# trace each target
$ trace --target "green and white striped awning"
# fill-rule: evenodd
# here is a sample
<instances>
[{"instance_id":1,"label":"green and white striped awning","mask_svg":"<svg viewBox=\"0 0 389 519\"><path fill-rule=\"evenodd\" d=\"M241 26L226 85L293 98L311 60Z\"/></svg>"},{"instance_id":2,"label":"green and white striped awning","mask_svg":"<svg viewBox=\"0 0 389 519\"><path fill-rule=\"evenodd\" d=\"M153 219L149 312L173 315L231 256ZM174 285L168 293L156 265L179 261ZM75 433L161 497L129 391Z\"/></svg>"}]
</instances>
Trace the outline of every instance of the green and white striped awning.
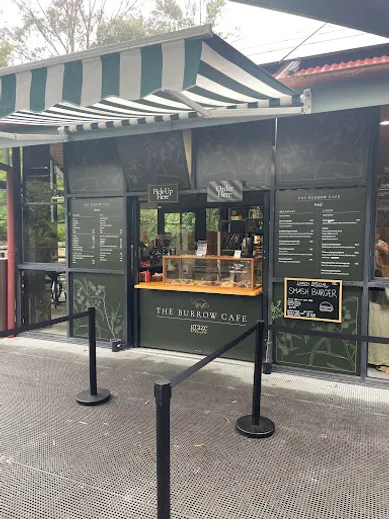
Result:
<instances>
[{"instance_id":1,"label":"green and white striped awning","mask_svg":"<svg viewBox=\"0 0 389 519\"><path fill-rule=\"evenodd\" d=\"M278 81L212 32L209 26L159 36L127 43L64 56L30 64L0 69L0 123L5 123L7 129L27 127L64 127L70 132L199 117L229 117L245 115L303 113L304 104L301 96Z\"/></svg>"}]
</instances>

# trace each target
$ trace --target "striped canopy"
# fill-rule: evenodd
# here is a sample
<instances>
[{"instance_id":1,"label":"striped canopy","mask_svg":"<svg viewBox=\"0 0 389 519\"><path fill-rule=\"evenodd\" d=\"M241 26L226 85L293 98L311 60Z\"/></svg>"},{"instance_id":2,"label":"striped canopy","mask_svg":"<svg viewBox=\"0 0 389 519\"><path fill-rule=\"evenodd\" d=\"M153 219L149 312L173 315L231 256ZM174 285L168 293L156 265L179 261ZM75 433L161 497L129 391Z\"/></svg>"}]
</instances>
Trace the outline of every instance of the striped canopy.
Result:
<instances>
[{"instance_id":1,"label":"striped canopy","mask_svg":"<svg viewBox=\"0 0 389 519\"><path fill-rule=\"evenodd\" d=\"M232 110L265 109L294 107L297 112L302 113L301 96L278 81L212 32L209 26L159 36L158 40L151 38L64 56L30 64L0 69L0 123L7 123L7 127L66 127L71 131L83 130L196 117L224 117L234 115Z\"/></svg>"}]
</instances>

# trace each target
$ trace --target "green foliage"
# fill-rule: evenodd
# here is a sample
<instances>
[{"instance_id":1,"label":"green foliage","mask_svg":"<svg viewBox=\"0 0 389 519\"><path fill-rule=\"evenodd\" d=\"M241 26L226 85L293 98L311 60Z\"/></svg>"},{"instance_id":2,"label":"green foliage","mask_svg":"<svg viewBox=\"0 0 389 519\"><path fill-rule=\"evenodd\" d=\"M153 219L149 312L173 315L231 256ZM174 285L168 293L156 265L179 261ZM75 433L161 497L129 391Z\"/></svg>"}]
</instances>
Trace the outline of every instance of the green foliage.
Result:
<instances>
[{"instance_id":1,"label":"green foliage","mask_svg":"<svg viewBox=\"0 0 389 519\"><path fill-rule=\"evenodd\" d=\"M13 48L10 42L4 39L0 41L0 68L8 66L10 61Z\"/></svg>"},{"instance_id":2,"label":"green foliage","mask_svg":"<svg viewBox=\"0 0 389 519\"><path fill-rule=\"evenodd\" d=\"M13 0L19 11L20 24L7 31L7 40L5 44L6 59L12 50L19 60L26 61L40 59L48 55L57 55L120 42L151 35L178 30L208 23L217 28L222 16L227 0L187 0L182 8L177 0L153 0L151 13L145 16L137 9L143 7L142 0L121 0L116 10L112 11L113 5L107 0L51 0L46 4L21 0ZM0 39L0 67L2 57ZM33 40L36 46L30 45Z\"/></svg>"},{"instance_id":3,"label":"green foliage","mask_svg":"<svg viewBox=\"0 0 389 519\"><path fill-rule=\"evenodd\" d=\"M52 188L49 183L31 179L32 180L28 180L26 201L41 205L26 205L24 209L24 227L26 242L26 246L29 256L29 261L46 262L51 262L51 255L57 251L59 242L65 241L65 210L63 205L51 205L50 202L58 190ZM58 201L58 197L54 198Z\"/></svg>"},{"instance_id":4,"label":"green foliage","mask_svg":"<svg viewBox=\"0 0 389 519\"><path fill-rule=\"evenodd\" d=\"M97 30L96 41L91 45L94 47L108 45L120 42L143 37L150 34L149 29L142 16L137 18L132 16L124 19L115 19L117 20L103 22Z\"/></svg>"}]
</instances>

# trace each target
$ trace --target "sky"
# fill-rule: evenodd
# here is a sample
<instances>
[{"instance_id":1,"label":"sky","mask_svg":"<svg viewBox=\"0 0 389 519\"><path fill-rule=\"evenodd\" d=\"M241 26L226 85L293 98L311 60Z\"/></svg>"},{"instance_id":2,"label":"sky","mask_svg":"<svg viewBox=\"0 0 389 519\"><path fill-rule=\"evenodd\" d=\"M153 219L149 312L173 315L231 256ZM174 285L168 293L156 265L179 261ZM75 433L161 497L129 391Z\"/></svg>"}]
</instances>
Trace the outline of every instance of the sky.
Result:
<instances>
[{"instance_id":1,"label":"sky","mask_svg":"<svg viewBox=\"0 0 389 519\"><path fill-rule=\"evenodd\" d=\"M309 19L228 1L220 28L223 33L230 33L239 27L239 35L234 35L227 40L238 49L259 64L281 61L286 58L293 58L337 51L389 42L384 38L355 31ZM11 1L7 6L6 13L0 14L0 27L6 21L11 25L17 20L17 10ZM153 0L138 0L145 15L152 8ZM119 4L121 0L110 0L106 3L113 9ZM41 0L42 5L48 4L50 0ZM181 5L185 5L185 0L177 0ZM308 41L301 45L308 37Z\"/></svg>"}]
</instances>

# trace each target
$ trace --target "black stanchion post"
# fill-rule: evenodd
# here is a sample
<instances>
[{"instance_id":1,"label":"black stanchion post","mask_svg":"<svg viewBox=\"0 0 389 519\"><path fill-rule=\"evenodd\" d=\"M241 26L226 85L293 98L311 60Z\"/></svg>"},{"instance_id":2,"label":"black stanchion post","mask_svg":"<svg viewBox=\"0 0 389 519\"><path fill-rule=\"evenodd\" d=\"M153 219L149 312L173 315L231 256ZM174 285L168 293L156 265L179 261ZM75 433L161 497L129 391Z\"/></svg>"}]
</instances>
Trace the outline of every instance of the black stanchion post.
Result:
<instances>
[{"instance_id":1,"label":"black stanchion post","mask_svg":"<svg viewBox=\"0 0 389 519\"><path fill-rule=\"evenodd\" d=\"M255 334L255 346L256 344L255 352L254 375L253 397L252 402L252 421L253 425L258 426L260 421L261 392L262 377L263 355L263 323L258 322Z\"/></svg>"},{"instance_id":2,"label":"black stanchion post","mask_svg":"<svg viewBox=\"0 0 389 519\"><path fill-rule=\"evenodd\" d=\"M88 308L89 316L88 322L89 334L89 355L90 363L89 361L90 381L90 393L93 397L97 395L97 370L96 347L96 315L95 308Z\"/></svg>"},{"instance_id":3,"label":"black stanchion post","mask_svg":"<svg viewBox=\"0 0 389 519\"><path fill-rule=\"evenodd\" d=\"M170 411L171 389L170 381L166 379L162 379L155 382L156 416L156 449L157 471L157 497L158 519L171 519L170 504Z\"/></svg>"},{"instance_id":4,"label":"black stanchion post","mask_svg":"<svg viewBox=\"0 0 389 519\"><path fill-rule=\"evenodd\" d=\"M89 364L90 386L89 390L85 390L76 395L77 402L81 405L90 406L100 405L110 400L111 394L108 389L97 388L97 372L96 349L96 315L95 308L88 308L89 320L88 324L89 332Z\"/></svg>"},{"instance_id":5,"label":"black stanchion post","mask_svg":"<svg viewBox=\"0 0 389 519\"><path fill-rule=\"evenodd\" d=\"M258 322L255 332L255 353L254 378L252 408L252 415L244 416L238 419L236 423L237 430L243 435L254 438L265 438L273 435L275 431L275 425L271 420L260 415L261 401L262 368L263 358L264 326L264 322Z\"/></svg>"}]
</instances>

